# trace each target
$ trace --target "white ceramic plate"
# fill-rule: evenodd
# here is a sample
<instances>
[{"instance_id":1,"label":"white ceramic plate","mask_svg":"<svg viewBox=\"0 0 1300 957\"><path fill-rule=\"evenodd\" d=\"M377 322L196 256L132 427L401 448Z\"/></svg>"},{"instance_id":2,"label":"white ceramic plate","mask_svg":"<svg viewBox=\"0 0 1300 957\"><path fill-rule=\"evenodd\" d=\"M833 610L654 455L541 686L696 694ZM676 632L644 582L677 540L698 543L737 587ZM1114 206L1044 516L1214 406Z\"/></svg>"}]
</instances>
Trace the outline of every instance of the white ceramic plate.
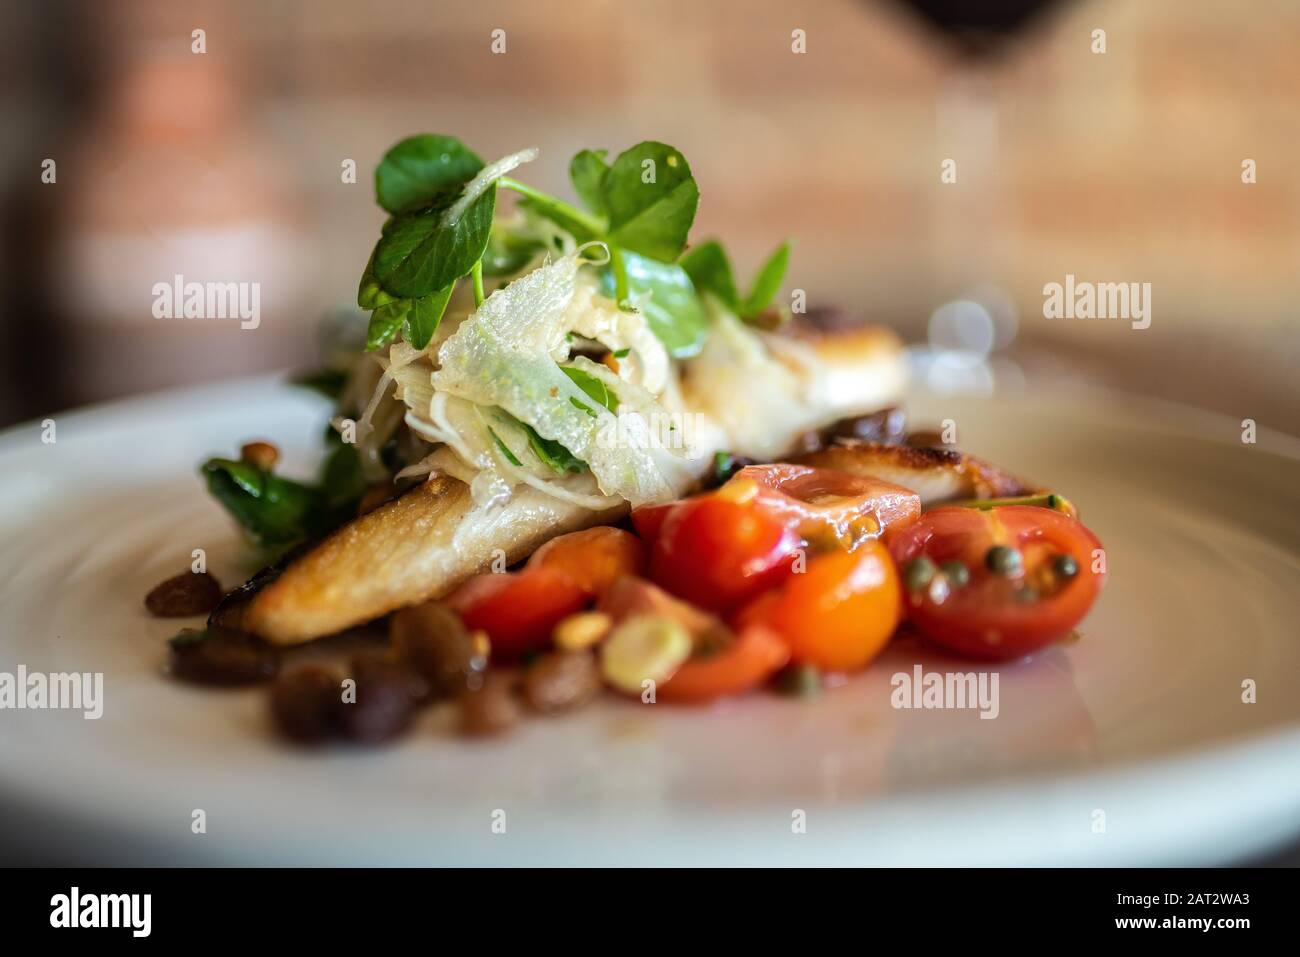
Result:
<instances>
[{"instance_id":1,"label":"white ceramic plate","mask_svg":"<svg viewBox=\"0 0 1300 957\"><path fill-rule=\"evenodd\" d=\"M562 718L533 721L501 742L465 743L446 731L446 716L430 711L416 732L389 749L302 752L283 747L269 732L263 691L208 692L172 683L160 673L175 623L149 618L140 602L149 587L188 566L192 549L202 547L223 584L241 578L235 532L201 488L195 464L257 436L280 443L290 472L311 470L327 409L314 397L267 379L149 397L56 418L57 442L44 445L37 423L0 435L0 670L104 672L106 705L100 721L61 711L0 711L0 825L11 845L63 859L145 863L1028 863L1205 863L1240 859L1300 829L1300 453L1291 441L1266 435L1244 445L1236 422L1088 396L1046 404L920 399L913 420L953 418L962 446L1068 492L1107 547L1110 580L1078 643L999 669L1000 716L981 721L974 711L894 710L889 677L910 669L970 671L974 667L907 644L893 648L864 675L812 702L757 696L702 711L613 701ZM1246 679L1256 682L1256 703L1241 700ZM205 811L206 834L191 830L196 809Z\"/></svg>"}]
</instances>

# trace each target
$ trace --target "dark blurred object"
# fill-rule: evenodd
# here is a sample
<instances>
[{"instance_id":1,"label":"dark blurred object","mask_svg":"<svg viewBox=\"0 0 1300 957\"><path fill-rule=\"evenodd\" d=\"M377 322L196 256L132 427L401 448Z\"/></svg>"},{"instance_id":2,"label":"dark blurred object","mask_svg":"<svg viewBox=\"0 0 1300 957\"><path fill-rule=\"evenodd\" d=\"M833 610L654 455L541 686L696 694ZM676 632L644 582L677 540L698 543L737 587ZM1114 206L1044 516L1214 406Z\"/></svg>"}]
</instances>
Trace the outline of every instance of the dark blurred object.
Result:
<instances>
[{"instance_id":1,"label":"dark blurred object","mask_svg":"<svg viewBox=\"0 0 1300 957\"><path fill-rule=\"evenodd\" d=\"M56 205L55 186L41 183L41 161L57 152L64 132L94 109L100 70L92 36L77 25L78 4L69 0L50 0L42 4L0 5L0 37L7 41L0 48L0 88L12 96L42 104L38 120L10 130L4 157L11 163L0 192L0 411L0 427L45 413L66 404L50 373L62 344L55 311L41 278L52 255L52 212ZM60 55L45 55L58 48Z\"/></svg>"},{"instance_id":2,"label":"dark blurred object","mask_svg":"<svg viewBox=\"0 0 1300 957\"><path fill-rule=\"evenodd\" d=\"M183 10L146 0L121 3L111 11L84 1L51 3L28 22L37 69L52 71L30 90L30 100L49 102L33 135L19 139L4 202L3 346L6 386L0 423L129 393L311 361L313 349L277 327L276 318L306 312L302 292L312 273L303 208L278 149L252 122L244 77L248 55L231 15L217 4L195 3ZM220 318L185 319L181 304L158 307L157 285L236 283L248 300L257 297L256 329L223 306Z\"/></svg>"},{"instance_id":3,"label":"dark blurred object","mask_svg":"<svg viewBox=\"0 0 1300 957\"><path fill-rule=\"evenodd\" d=\"M964 55L979 57L993 55L1007 49L1007 40L1043 19L1048 9L1058 5L1059 0L899 0L906 6L919 13L929 27L936 29L955 44L957 50Z\"/></svg>"}]
</instances>

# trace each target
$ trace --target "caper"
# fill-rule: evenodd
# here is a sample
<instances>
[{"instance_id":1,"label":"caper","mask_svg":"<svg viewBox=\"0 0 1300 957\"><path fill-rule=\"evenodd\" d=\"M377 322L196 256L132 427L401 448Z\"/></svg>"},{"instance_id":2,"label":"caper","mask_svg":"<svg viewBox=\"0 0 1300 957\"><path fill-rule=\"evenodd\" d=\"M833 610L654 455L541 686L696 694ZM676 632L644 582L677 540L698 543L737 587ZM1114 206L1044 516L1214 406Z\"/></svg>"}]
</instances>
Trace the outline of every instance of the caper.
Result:
<instances>
[{"instance_id":1,"label":"caper","mask_svg":"<svg viewBox=\"0 0 1300 957\"><path fill-rule=\"evenodd\" d=\"M776 688L780 694L796 697L807 697L815 695L821 690L821 677L817 667L807 664L790 665L777 675Z\"/></svg>"},{"instance_id":2,"label":"caper","mask_svg":"<svg viewBox=\"0 0 1300 957\"><path fill-rule=\"evenodd\" d=\"M931 581L926 589L926 594L929 600L932 604L939 605L946 601L951 593L951 587L947 578L942 575L936 575Z\"/></svg>"},{"instance_id":3,"label":"caper","mask_svg":"<svg viewBox=\"0 0 1300 957\"><path fill-rule=\"evenodd\" d=\"M1058 554L1052 560L1052 569L1057 576L1064 579L1070 579L1076 576L1079 570L1077 562L1071 554Z\"/></svg>"},{"instance_id":4,"label":"caper","mask_svg":"<svg viewBox=\"0 0 1300 957\"><path fill-rule=\"evenodd\" d=\"M985 558L985 564L990 571L1006 577L1016 577L1023 573L1023 559L1021 554L1017 549L1004 545L994 545L987 552Z\"/></svg>"},{"instance_id":5,"label":"caper","mask_svg":"<svg viewBox=\"0 0 1300 957\"><path fill-rule=\"evenodd\" d=\"M908 563L904 570L904 580L906 589L910 592L922 590L934 577L937 572L937 566L928 556L921 556Z\"/></svg>"},{"instance_id":6,"label":"caper","mask_svg":"<svg viewBox=\"0 0 1300 957\"><path fill-rule=\"evenodd\" d=\"M970 582L970 571L962 561L953 559L942 562L939 567L941 571L953 587L962 587Z\"/></svg>"}]
</instances>

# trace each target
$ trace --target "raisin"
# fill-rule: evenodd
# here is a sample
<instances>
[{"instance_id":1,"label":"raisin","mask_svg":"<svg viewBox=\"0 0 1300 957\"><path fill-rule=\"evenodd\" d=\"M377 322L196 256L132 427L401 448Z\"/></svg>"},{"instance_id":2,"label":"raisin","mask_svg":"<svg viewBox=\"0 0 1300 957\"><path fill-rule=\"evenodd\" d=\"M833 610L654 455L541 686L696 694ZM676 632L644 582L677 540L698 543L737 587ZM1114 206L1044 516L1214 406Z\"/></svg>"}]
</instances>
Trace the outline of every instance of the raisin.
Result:
<instances>
[{"instance_id":1,"label":"raisin","mask_svg":"<svg viewBox=\"0 0 1300 957\"><path fill-rule=\"evenodd\" d=\"M250 634L219 628L212 628L204 632L184 632L171 641L171 673L181 680L200 685L234 687L262 683L274 677L279 670L279 656L273 647Z\"/></svg>"},{"instance_id":2,"label":"raisin","mask_svg":"<svg viewBox=\"0 0 1300 957\"><path fill-rule=\"evenodd\" d=\"M340 701L341 687L338 676L326 668L315 666L305 666L282 675L271 688L270 699L271 712L279 730L286 737L297 742L307 744L318 743L335 736L338 732L336 704Z\"/></svg>"},{"instance_id":3,"label":"raisin","mask_svg":"<svg viewBox=\"0 0 1300 957\"><path fill-rule=\"evenodd\" d=\"M207 614L215 608L223 596L222 588L216 578L208 573L185 572L164 581L152 589L145 598L144 602L148 611L157 617L184 617Z\"/></svg>"},{"instance_id":4,"label":"raisin","mask_svg":"<svg viewBox=\"0 0 1300 957\"><path fill-rule=\"evenodd\" d=\"M576 707L594 698L601 691L601 679L595 656L589 652L560 652L544 655L528 668L523 679L523 692L525 699L533 709L543 713L553 713Z\"/></svg>"}]
</instances>

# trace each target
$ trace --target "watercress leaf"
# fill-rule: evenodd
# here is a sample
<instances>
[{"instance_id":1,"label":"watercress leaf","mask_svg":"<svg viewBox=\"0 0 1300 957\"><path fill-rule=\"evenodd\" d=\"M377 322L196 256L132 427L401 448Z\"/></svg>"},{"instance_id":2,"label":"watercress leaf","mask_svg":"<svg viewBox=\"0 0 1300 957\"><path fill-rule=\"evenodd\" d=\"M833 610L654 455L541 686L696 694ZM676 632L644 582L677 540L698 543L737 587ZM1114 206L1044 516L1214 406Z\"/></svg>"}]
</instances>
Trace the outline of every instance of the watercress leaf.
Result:
<instances>
[{"instance_id":1,"label":"watercress leaf","mask_svg":"<svg viewBox=\"0 0 1300 957\"><path fill-rule=\"evenodd\" d=\"M697 291L711 293L725 306L734 313L740 313L742 304L735 283L732 268L726 253L718 241L710 240L687 251L681 258L680 263L690 277Z\"/></svg>"},{"instance_id":2,"label":"watercress leaf","mask_svg":"<svg viewBox=\"0 0 1300 957\"><path fill-rule=\"evenodd\" d=\"M408 212L426 206L439 194L463 185L475 176L484 165L482 160L453 137L430 134L422 134L402 140L386 153L375 171L376 198L379 205L390 213Z\"/></svg>"},{"instance_id":3,"label":"watercress leaf","mask_svg":"<svg viewBox=\"0 0 1300 957\"><path fill-rule=\"evenodd\" d=\"M374 253L373 272L385 291L392 295L407 298L418 298L442 289L456 279L466 274L482 256L488 243L495 206L496 185L492 184L453 222L445 221L446 197L423 211L391 218L386 225Z\"/></svg>"},{"instance_id":4,"label":"watercress leaf","mask_svg":"<svg viewBox=\"0 0 1300 957\"><path fill-rule=\"evenodd\" d=\"M403 328L405 337L408 343L418 349L426 348L439 327L455 285L454 279L448 286L432 294L415 299L406 315Z\"/></svg>"},{"instance_id":5,"label":"watercress leaf","mask_svg":"<svg viewBox=\"0 0 1300 957\"><path fill-rule=\"evenodd\" d=\"M622 255L629 289L652 331L674 358L687 358L697 354L701 349L707 336L707 316L689 276L680 264L664 262L624 251ZM606 268L600 277L606 295L615 295L615 281L612 271Z\"/></svg>"},{"instance_id":6,"label":"watercress leaf","mask_svg":"<svg viewBox=\"0 0 1300 957\"><path fill-rule=\"evenodd\" d=\"M330 515L321 494L315 489L277 476L244 461L215 458L207 461L201 468L210 492L248 533L261 545L272 548L323 534L330 526Z\"/></svg>"},{"instance_id":7,"label":"watercress leaf","mask_svg":"<svg viewBox=\"0 0 1300 957\"><path fill-rule=\"evenodd\" d=\"M546 249L545 244L536 238L503 228L497 223L491 231L487 247L482 258L484 277L512 276L519 272Z\"/></svg>"},{"instance_id":8,"label":"watercress leaf","mask_svg":"<svg viewBox=\"0 0 1300 957\"><path fill-rule=\"evenodd\" d=\"M603 215L605 212L601 190L602 181L609 167L605 159L608 151L603 150L583 150L576 154L571 161L569 171L575 191L584 204L591 212Z\"/></svg>"},{"instance_id":9,"label":"watercress leaf","mask_svg":"<svg viewBox=\"0 0 1300 957\"><path fill-rule=\"evenodd\" d=\"M609 239L625 249L668 262L675 261L683 248L698 205L698 188L684 157L675 148L653 141L646 141L630 148L616 158L601 182L601 201L609 219Z\"/></svg>"},{"instance_id":10,"label":"watercress leaf","mask_svg":"<svg viewBox=\"0 0 1300 957\"><path fill-rule=\"evenodd\" d=\"M619 406L619 398L608 386L603 380L580 368L572 366L561 366L561 370L585 393L599 404L610 412L617 413Z\"/></svg>"},{"instance_id":11,"label":"watercress leaf","mask_svg":"<svg viewBox=\"0 0 1300 957\"><path fill-rule=\"evenodd\" d=\"M788 267L790 252L790 245L788 241L781 244L763 265L753 279L749 292L738 311L743 316L748 317L760 312L769 305L777 293Z\"/></svg>"},{"instance_id":12,"label":"watercress leaf","mask_svg":"<svg viewBox=\"0 0 1300 957\"><path fill-rule=\"evenodd\" d=\"M391 302L396 298L385 291L374 274L373 269L375 254L373 250L359 284L357 298L357 303L360 308L367 310L372 310Z\"/></svg>"},{"instance_id":13,"label":"watercress leaf","mask_svg":"<svg viewBox=\"0 0 1300 957\"><path fill-rule=\"evenodd\" d=\"M394 299L380 306L372 312L367 333L366 351L374 351L389 343L403 326L411 310L411 301L407 299Z\"/></svg>"},{"instance_id":14,"label":"watercress leaf","mask_svg":"<svg viewBox=\"0 0 1300 957\"><path fill-rule=\"evenodd\" d=\"M325 504L329 509L350 512L355 511L352 507L365 491L366 483L362 471L360 454L355 446L341 441L336 441L333 451L329 453L323 464L320 485Z\"/></svg>"}]
</instances>

